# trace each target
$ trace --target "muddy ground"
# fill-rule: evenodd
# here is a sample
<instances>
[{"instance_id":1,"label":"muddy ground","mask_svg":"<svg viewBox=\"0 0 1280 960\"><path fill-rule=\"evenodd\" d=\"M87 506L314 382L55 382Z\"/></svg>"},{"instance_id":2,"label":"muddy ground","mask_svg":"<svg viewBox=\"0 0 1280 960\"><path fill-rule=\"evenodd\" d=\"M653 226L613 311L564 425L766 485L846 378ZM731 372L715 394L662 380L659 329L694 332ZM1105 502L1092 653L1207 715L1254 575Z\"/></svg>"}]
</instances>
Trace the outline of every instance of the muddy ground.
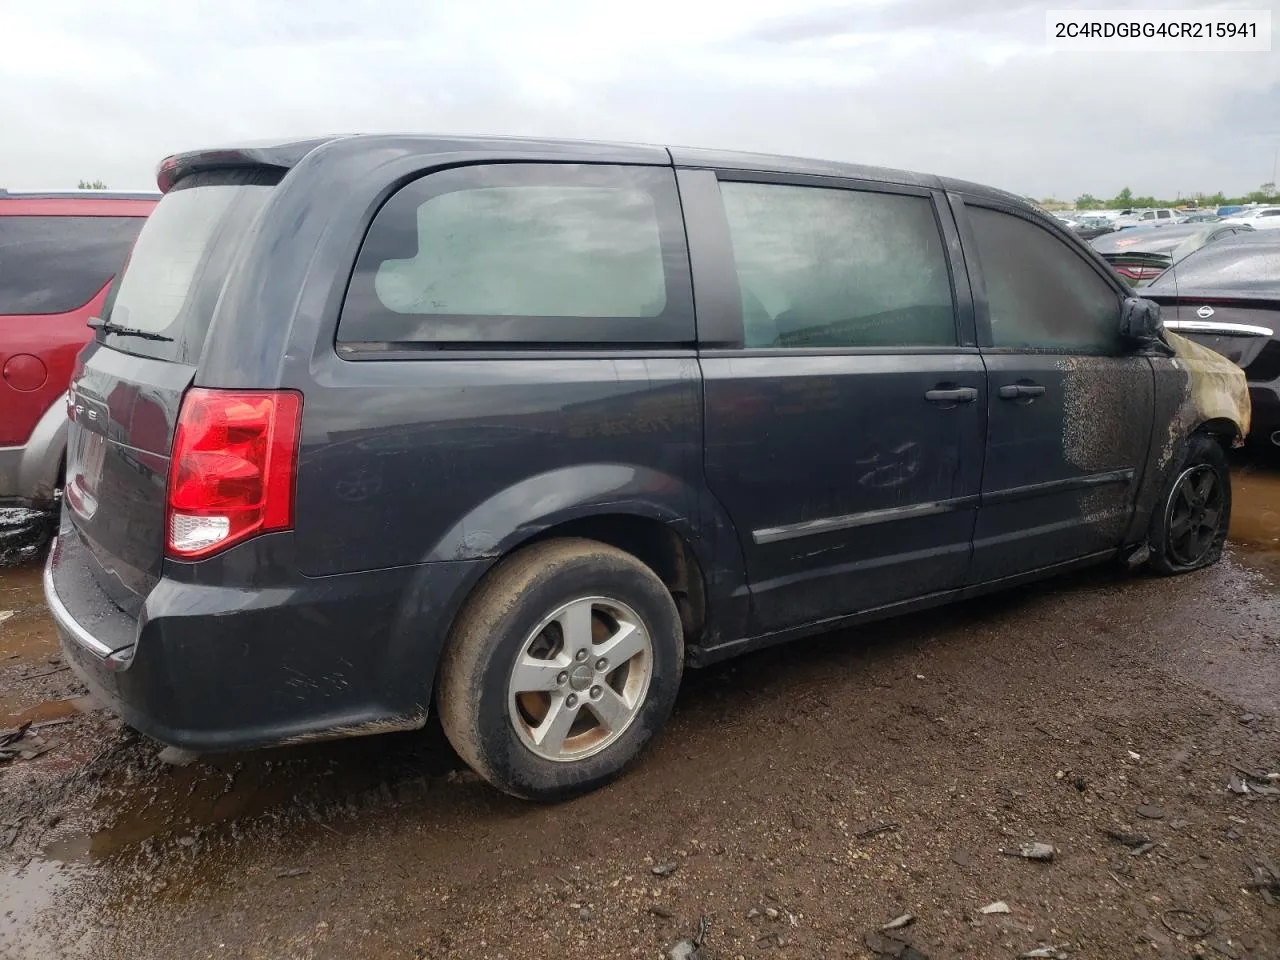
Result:
<instances>
[{"instance_id":1,"label":"muddy ground","mask_svg":"<svg viewBox=\"0 0 1280 960\"><path fill-rule=\"evenodd\" d=\"M1266 861L1280 861L1280 790L1263 776L1280 769L1280 464L1239 461L1230 557L1211 571L1169 580L1098 571L750 657L689 675L669 731L628 776L598 794L550 808L509 800L462 771L437 730L163 766L155 748L88 702L59 657L33 565L1 573L0 686L0 731L33 719L44 754L0 765L0 957L187 958L657 957L706 919L703 957L872 957L871 946L906 956L1008 958L1050 946L1071 957L1280 957L1280 905L1268 904ZM917 919L893 934L920 952L874 938L877 927L907 912ZM1056 847L1052 863L1001 853L1033 840ZM1001 900L1009 913L981 912Z\"/></svg>"}]
</instances>

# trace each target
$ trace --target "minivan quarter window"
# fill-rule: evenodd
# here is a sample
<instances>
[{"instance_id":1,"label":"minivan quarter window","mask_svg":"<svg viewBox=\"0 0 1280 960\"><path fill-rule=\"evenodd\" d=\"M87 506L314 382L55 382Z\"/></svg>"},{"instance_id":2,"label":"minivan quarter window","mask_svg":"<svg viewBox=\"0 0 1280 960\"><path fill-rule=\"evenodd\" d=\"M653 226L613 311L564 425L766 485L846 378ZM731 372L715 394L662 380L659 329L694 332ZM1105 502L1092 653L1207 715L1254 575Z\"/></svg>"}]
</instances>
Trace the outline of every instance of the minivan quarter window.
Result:
<instances>
[{"instance_id":1,"label":"minivan quarter window","mask_svg":"<svg viewBox=\"0 0 1280 960\"><path fill-rule=\"evenodd\" d=\"M424 176L398 191L376 215L359 254L339 326L339 342L424 343L441 346L653 344L692 342L694 328L687 259L673 172L664 168L569 164L497 164L452 169Z\"/></svg>"},{"instance_id":2,"label":"minivan quarter window","mask_svg":"<svg viewBox=\"0 0 1280 960\"><path fill-rule=\"evenodd\" d=\"M1119 328L1120 298L1116 290L1069 244L1046 229L1022 217L984 207L966 205L975 239L989 306L992 347L1058 349L1071 352L1113 354L1120 350Z\"/></svg>"},{"instance_id":3,"label":"minivan quarter window","mask_svg":"<svg viewBox=\"0 0 1280 960\"><path fill-rule=\"evenodd\" d=\"M957 342L950 276L931 199L924 196L786 184L727 181L720 184L742 299L745 348L846 348L900 346L951 346Z\"/></svg>"}]
</instances>

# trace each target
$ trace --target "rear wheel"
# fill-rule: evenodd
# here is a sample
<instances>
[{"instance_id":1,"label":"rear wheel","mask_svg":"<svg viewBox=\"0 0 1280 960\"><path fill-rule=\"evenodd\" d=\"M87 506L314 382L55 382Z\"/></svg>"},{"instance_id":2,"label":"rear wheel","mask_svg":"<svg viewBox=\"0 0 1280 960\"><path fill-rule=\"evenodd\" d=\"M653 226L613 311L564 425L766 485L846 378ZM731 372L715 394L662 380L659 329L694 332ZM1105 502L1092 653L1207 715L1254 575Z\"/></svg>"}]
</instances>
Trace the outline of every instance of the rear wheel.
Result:
<instances>
[{"instance_id":1,"label":"rear wheel","mask_svg":"<svg viewBox=\"0 0 1280 960\"><path fill-rule=\"evenodd\" d=\"M1199 434L1190 438L1185 459L1166 486L1159 502L1159 511L1153 516L1150 540L1152 552L1150 564L1158 572L1166 575L1189 572L1215 563L1221 558L1230 522L1231 498L1229 466L1222 448L1213 438Z\"/></svg>"},{"instance_id":2,"label":"rear wheel","mask_svg":"<svg viewBox=\"0 0 1280 960\"><path fill-rule=\"evenodd\" d=\"M565 539L535 545L502 562L486 579L460 615L442 661L438 697L442 725L453 747L471 767L503 791L528 799L555 800L586 792L615 778L663 725L675 700L683 667L683 633L674 601L662 581L638 559L612 547L589 540Z\"/></svg>"}]
</instances>

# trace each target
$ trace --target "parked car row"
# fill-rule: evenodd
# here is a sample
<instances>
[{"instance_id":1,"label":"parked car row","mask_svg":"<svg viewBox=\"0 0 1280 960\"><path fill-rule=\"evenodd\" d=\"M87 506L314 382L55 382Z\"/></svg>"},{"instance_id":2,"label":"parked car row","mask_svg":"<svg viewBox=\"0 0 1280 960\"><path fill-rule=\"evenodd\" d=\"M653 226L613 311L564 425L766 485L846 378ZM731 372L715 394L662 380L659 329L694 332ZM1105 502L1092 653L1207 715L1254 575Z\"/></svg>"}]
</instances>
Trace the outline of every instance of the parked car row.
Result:
<instances>
[{"instance_id":1,"label":"parked car row","mask_svg":"<svg viewBox=\"0 0 1280 960\"><path fill-rule=\"evenodd\" d=\"M1238 222L1245 222L1257 229L1268 229L1280 227L1280 206L1253 205L1248 207L1229 205L1214 209L1204 208L1181 210L1170 208L1058 212L1054 216L1077 232L1084 220L1103 221L1113 230L1124 230L1138 227L1165 226L1189 223L1209 223L1228 218Z\"/></svg>"},{"instance_id":2,"label":"parked car row","mask_svg":"<svg viewBox=\"0 0 1280 960\"><path fill-rule=\"evenodd\" d=\"M1245 208L1229 215L1228 219L1235 223L1247 224L1257 230L1280 229L1280 206L1269 206L1267 207Z\"/></svg>"}]
</instances>

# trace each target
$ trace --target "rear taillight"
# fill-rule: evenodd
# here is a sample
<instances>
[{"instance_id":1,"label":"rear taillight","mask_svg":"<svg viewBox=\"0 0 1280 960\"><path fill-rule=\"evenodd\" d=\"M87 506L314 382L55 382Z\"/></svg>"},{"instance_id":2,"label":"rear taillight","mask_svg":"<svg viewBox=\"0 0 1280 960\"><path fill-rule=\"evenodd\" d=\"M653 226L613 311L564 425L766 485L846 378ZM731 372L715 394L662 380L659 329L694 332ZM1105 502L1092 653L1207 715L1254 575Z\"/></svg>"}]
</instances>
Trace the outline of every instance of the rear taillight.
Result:
<instances>
[{"instance_id":1,"label":"rear taillight","mask_svg":"<svg viewBox=\"0 0 1280 960\"><path fill-rule=\"evenodd\" d=\"M1115 268L1117 273L1127 278L1137 281L1151 280L1159 276L1167 268L1161 267L1129 265L1122 265Z\"/></svg>"},{"instance_id":2,"label":"rear taillight","mask_svg":"<svg viewBox=\"0 0 1280 960\"><path fill-rule=\"evenodd\" d=\"M174 558L189 559L207 556L262 532L291 528L293 520L293 501L302 399L299 393L284 391L256 392L193 388L184 395L175 434L169 474L167 516L167 553Z\"/></svg>"}]
</instances>

